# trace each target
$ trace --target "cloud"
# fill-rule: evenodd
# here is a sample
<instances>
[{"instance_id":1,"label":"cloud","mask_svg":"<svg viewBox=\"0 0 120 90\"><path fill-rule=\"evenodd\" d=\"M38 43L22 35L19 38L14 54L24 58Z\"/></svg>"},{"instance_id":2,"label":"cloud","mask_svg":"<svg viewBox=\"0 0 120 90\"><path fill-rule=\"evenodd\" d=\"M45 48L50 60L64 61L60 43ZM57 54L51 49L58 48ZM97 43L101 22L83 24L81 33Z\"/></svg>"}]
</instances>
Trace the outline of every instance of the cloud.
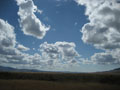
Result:
<instances>
[{"instance_id":1,"label":"cloud","mask_svg":"<svg viewBox=\"0 0 120 90\"><path fill-rule=\"evenodd\" d=\"M92 61L98 64L115 64L116 62L116 58L114 58L112 54L108 53L95 53L91 58L91 60L94 60Z\"/></svg>"},{"instance_id":2,"label":"cloud","mask_svg":"<svg viewBox=\"0 0 120 90\"><path fill-rule=\"evenodd\" d=\"M31 49L20 44L18 44L17 49L21 51L27 51Z\"/></svg>"},{"instance_id":3,"label":"cloud","mask_svg":"<svg viewBox=\"0 0 120 90\"><path fill-rule=\"evenodd\" d=\"M15 62L19 60L16 60L19 58L20 61L22 59L21 56L22 53L17 49L15 48L17 43L16 40L16 36L14 32L14 27L8 23L9 22L2 20L4 19L0 19L0 63L5 62L3 63L7 62L6 63L10 62L14 62L15 60ZM10 59L11 57L11 61Z\"/></svg>"},{"instance_id":4,"label":"cloud","mask_svg":"<svg viewBox=\"0 0 120 90\"><path fill-rule=\"evenodd\" d=\"M16 44L16 36L14 32L14 27L8 23L9 22L2 20L4 19L0 19L0 54L4 54L4 55L8 54L12 54L11 55L16 53L16 51L14 51L14 48Z\"/></svg>"},{"instance_id":5,"label":"cloud","mask_svg":"<svg viewBox=\"0 0 120 90\"><path fill-rule=\"evenodd\" d=\"M46 61L47 65L45 66L51 66L48 68L58 68L56 69L63 68L67 68L72 66L76 66L79 65L80 61L77 59L81 59L80 55L78 53L75 49L76 46L75 43L71 42L61 42L49 43L45 42L41 44L40 47L40 51L42 59L42 60Z\"/></svg>"},{"instance_id":6,"label":"cloud","mask_svg":"<svg viewBox=\"0 0 120 90\"><path fill-rule=\"evenodd\" d=\"M97 53L92 56L92 59L95 59L95 61L103 62L108 63L112 61L115 62L113 61L119 60L119 58L115 58L112 54L113 49L115 52L117 49L120 50L120 8L120 2L119 4L117 0L74 0L80 5L85 5L86 9L85 14L86 15L88 16L89 22L87 23L83 26L81 31L83 35L82 37L82 41L83 39L84 43L86 43L90 44L94 46L98 49L102 49L106 51L103 53ZM112 53L111 54L109 53L108 52L108 51Z\"/></svg>"},{"instance_id":7,"label":"cloud","mask_svg":"<svg viewBox=\"0 0 120 90\"><path fill-rule=\"evenodd\" d=\"M4 19L0 19L0 46L3 46L7 48L8 47L14 47L16 42L16 39L14 31L14 27L9 24L7 23L9 22L2 20Z\"/></svg>"},{"instance_id":8,"label":"cloud","mask_svg":"<svg viewBox=\"0 0 120 90\"><path fill-rule=\"evenodd\" d=\"M118 50L108 51L101 53L95 53L91 58L91 59L94 63L101 64L120 64L120 59L119 52L120 54L120 49Z\"/></svg>"},{"instance_id":9,"label":"cloud","mask_svg":"<svg viewBox=\"0 0 120 90\"><path fill-rule=\"evenodd\" d=\"M19 7L18 15L20 16L19 23L20 23L20 27L21 27L23 32L24 32L25 35L29 35L35 37L39 39L42 39L46 34L46 33L50 28L50 26L45 26L39 19L35 14L35 12L37 12L42 11L38 9L36 5L33 4L35 3L31 0L16 0L17 2L17 4Z\"/></svg>"},{"instance_id":10,"label":"cloud","mask_svg":"<svg viewBox=\"0 0 120 90\"><path fill-rule=\"evenodd\" d=\"M38 9L37 12L41 14L43 13L43 11Z\"/></svg>"},{"instance_id":11,"label":"cloud","mask_svg":"<svg viewBox=\"0 0 120 90\"><path fill-rule=\"evenodd\" d=\"M0 65L15 66L18 68L32 68L43 69L45 70L50 68L55 69L57 69L71 67L72 64L77 65L78 63L77 58L81 57L75 49L76 46L75 45L73 42L57 42L53 44L49 44L46 42L42 43L40 46L40 52L36 53L32 55L28 53L23 52L31 49L26 47L21 44L19 44L16 40L16 36L14 32L14 27L7 22L2 19L0 19Z\"/></svg>"},{"instance_id":12,"label":"cloud","mask_svg":"<svg viewBox=\"0 0 120 90\"><path fill-rule=\"evenodd\" d=\"M7 64L30 64L32 60L30 60L28 59L32 56L31 55L21 52L21 50L28 50L28 48L23 46L24 45L21 45L19 44L16 49L17 40L16 42L16 36L14 32L14 27L8 23L9 22L2 20L4 19L0 19L0 64L6 63ZM36 58L35 56L34 58Z\"/></svg>"},{"instance_id":13,"label":"cloud","mask_svg":"<svg viewBox=\"0 0 120 90\"><path fill-rule=\"evenodd\" d=\"M71 61L72 63L72 60L76 60L77 59L75 58L80 56L76 50L75 49L76 46L75 45L73 42L57 42L53 44L49 44L46 42L40 45L40 51L41 51L43 56L45 56L50 59L60 59L64 61Z\"/></svg>"},{"instance_id":14,"label":"cloud","mask_svg":"<svg viewBox=\"0 0 120 90\"><path fill-rule=\"evenodd\" d=\"M40 50L42 53L42 55L47 57L48 58L55 59L59 57L59 51L57 46L53 44L49 44L46 42L40 45Z\"/></svg>"},{"instance_id":15,"label":"cloud","mask_svg":"<svg viewBox=\"0 0 120 90\"><path fill-rule=\"evenodd\" d=\"M107 1L109 0L99 0L101 1L95 0L90 1L88 0L77 0L79 4L80 3L86 5L86 14L88 17L90 21L90 22L84 25L81 32L83 33L82 40L86 43L93 44L95 47L105 49L119 48L120 46L120 18L119 20L120 16L120 9L119 11L120 4L116 3L115 0ZM96 3L92 5L91 5L92 3ZM103 18L104 16L104 20Z\"/></svg>"}]
</instances>

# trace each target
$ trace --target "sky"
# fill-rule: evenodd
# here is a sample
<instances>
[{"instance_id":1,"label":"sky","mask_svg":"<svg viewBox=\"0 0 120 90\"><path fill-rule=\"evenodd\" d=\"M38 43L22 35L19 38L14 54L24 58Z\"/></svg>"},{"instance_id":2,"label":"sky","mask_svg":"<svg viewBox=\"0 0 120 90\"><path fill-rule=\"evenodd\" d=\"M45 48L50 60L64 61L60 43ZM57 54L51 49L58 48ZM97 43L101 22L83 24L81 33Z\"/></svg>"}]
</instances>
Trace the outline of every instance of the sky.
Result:
<instances>
[{"instance_id":1,"label":"sky","mask_svg":"<svg viewBox=\"0 0 120 90\"><path fill-rule=\"evenodd\" d=\"M62 0L1 0L0 3L0 65L3 66L26 69L34 69L50 71L63 71L84 72L90 72L105 71L120 67L120 9L119 11L120 5L119 0Z\"/></svg>"}]
</instances>

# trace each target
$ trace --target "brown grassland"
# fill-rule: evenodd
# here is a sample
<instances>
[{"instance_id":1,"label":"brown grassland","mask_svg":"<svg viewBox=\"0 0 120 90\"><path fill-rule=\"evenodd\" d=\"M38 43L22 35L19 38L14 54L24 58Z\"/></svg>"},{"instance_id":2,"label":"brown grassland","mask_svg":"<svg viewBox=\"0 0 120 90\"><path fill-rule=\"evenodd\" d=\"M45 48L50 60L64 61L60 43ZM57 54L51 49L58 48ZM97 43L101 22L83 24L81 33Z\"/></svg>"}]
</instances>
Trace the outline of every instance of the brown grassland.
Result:
<instances>
[{"instance_id":1,"label":"brown grassland","mask_svg":"<svg viewBox=\"0 0 120 90\"><path fill-rule=\"evenodd\" d=\"M120 74L106 73L57 73L47 72L35 73L11 72L0 72L0 90L120 90Z\"/></svg>"}]
</instances>

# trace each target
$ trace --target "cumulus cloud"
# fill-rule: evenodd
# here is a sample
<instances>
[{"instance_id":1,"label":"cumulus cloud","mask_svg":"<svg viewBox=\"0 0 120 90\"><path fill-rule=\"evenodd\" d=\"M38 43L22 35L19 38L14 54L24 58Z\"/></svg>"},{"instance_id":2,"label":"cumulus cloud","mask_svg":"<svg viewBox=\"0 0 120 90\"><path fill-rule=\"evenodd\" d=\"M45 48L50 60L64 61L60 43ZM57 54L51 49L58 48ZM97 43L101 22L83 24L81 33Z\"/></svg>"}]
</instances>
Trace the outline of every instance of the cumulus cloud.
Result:
<instances>
[{"instance_id":1,"label":"cumulus cloud","mask_svg":"<svg viewBox=\"0 0 120 90\"><path fill-rule=\"evenodd\" d=\"M21 51L27 51L31 49L20 44L18 44L17 49Z\"/></svg>"},{"instance_id":2,"label":"cumulus cloud","mask_svg":"<svg viewBox=\"0 0 120 90\"><path fill-rule=\"evenodd\" d=\"M31 55L21 52L21 51L30 49L26 47L23 47L25 46L19 44L16 49L17 40L16 42L16 36L14 32L14 27L8 23L9 22L2 20L4 19L0 19L0 65L5 64L3 63L8 64L31 64L36 57L35 55ZM31 60L30 57L33 57Z\"/></svg>"},{"instance_id":3,"label":"cumulus cloud","mask_svg":"<svg viewBox=\"0 0 120 90\"><path fill-rule=\"evenodd\" d=\"M55 59L59 57L58 53L59 54L58 46L57 48L57 46L53 44L49 44L46 42L40 45L40 50L42 53L42 55L48 57L46 58L50 58Z\"/></svg>"},{"instance_id":4,"label":"cumulus cloud","mask_svg":"<svg viewBox=\"0 0 120 90\"><path fill-rule=\"evenodd\" d=\"M20 16L19 22L20 24L20 28L21 26L23 33L24 31L24 34L36 37L36 38L41 39L46 35L46 33L50 28L50 26L45 26L39 19L35 14L35 12L39 12L42 13L42 11L37 8L37 7L32 0L16 0L17 2L17 4L19 7L18 15Z\"/></svg>"},{"instance_id":5,"label":"cumulus cloud","mask_svg":"<svg viewBox=\"0 0 120 90\"><path fill-rule=\"evenodd\" d=\"M48 57L46 58L55 59L60 59L66 61L71 61L72 63L72 60L76 60L76 57L80 57L80 56L76 50L75 49L76 46L75 45L73 42L57 42L53 44L49 44L46 42L40 45L40 50L42 53L42 55Z\"/></svg>"},{"instance_id":6,"label":"cumulus cloud","mask_svg":"<svg viewBox=\"0 0 120 90\"><path fill-rule=\"evenodd\" d=\"M96 48L105 50L105 53L98 53L93 55L92 58L93 59L97 60L97 58L99 62L103 62L103 61L107 63L112 61L115 62L117 61L115 60L119 60L119 58L115 58L112 54L113 49L115 52L117 49L120 50L120 8L120 2L119 4L117 0L75 0L78 4L87 6L86 7L86 10L85 15L87 15L89 20L90 21L83 26L81 31L83 35L82 38L82 40L86 43L94 45ZM108 52L108 51L112 53L111 54L109 53Z\"/></svg>"},{"instance_id":7,"label":"cumulus cloud","mask_svg":"<svg viewBox=\"0 0 120 90\"><path fill-rule=\"evenodd\" d=\"M120 59L114 56L113 53L108 52L104 52L102 53L95 53L91 58L91 59L94 63L101 64L120 64Z\"/></svg>"},{"instance_id":8,"label":"cumulus cloud","mask_svg":"<svg viewBox=\"0 0 120 90\"><path fill-rule=\"evenodd\" d=\"M55 44L58 46L62 54L62 58L65 59L74 59L75 57L79 57L80 56L76 50L75 49L76 46L75 43L71 42L56 42Z\"/></svg>"},{"instance_id":9,"label":"cumulus cloud","mask_svg":"<svg viewBox=\"0 0 120 90\"><path fill-rule=\"evenodd\" d=\"M13 50L15 49L14 48L16 44L16 37L14 31L14 27L8 23L9 22L2 20L4 19L0 19L0 54L14 54L17 52Z\"/></svg>"},{"instance_id":10,"label":"cumulus cloud","mask_svg":"<svg viewBox=\"0 0 120 90\"><path fill-rule=\"evenodd\" d=\"M16 39L14 31L14 27L9 24L7 23L9 22L2 20L4 19L0 19L0 46L9 47L14 47L16 42L16 40L14 39Z\"/></svg>"},{"instance_id":11,"label":"cumulus cloud","mask_svg":"<svg viewBox=\"0 0 120 90\"><path fill-rule=\"evenodd\" d=\"M73 42L57 42L53 44L49 44L46 42L42 43L40 46L40 52L32 55L24 52L25 51L30 50L30 49L26 47L21 44L19 44L16 40L16 36L14 32L14 27L7 22L2 19L0 19L0 65L6 65L8 66L13 65L19 68L26 67L30 67L42 69L55 68L66 68L74 64L74 65L76 64L77 66L77 59L80 55L78 53L75 49L76 46L75 45Z\"/></svg>"},{"instance_id":12,"label":"cumulus cloud","mask_svg":"<svg viewBox=\"0 0 120 90\"><path fill-rule=\"evenodd\" d=\"M86 5L86 15L88 15L88 17L90 21L90 22L84 25L81 32L83 33L82 39L85 43L89 43L94 45L95 47L105 49L119 48L120 44L120 40L119 42L120 36L120 12L119 7L120 9L120 4L116 3L115 0L98 0L100 1L96 0L91 0L93 1L86 0L82 1L84 0L76 0L81 4Z\"/></svg>"},{"instance_id":13,"label":"cumulus cloud","mask_svg":"<svg viewBox=\"0 0 120 90\"><path fill-rule=\"evenodd\" d=\"M45 42L41 44L40 47L40 51L42 59L43 60L45 61L47 65L45 65L50 67L48 68L55 68L59 69L60 68L68 68L72 66L76 66L79 65L80 61L79 61L81 58L77 51L75 49L76 46L75 43L71 42L61 42L49 43Z\"/></svg>"},{"instance_id":14,"label":"cumulus cloud","mask_svg":"<svg viewBox=\"0 0 120 90\"><path fill-rule=\"evenodd\" d=\"M50 43L50 44L46 42L44 42L44 43L40 45L40 49L41 55L43 60L47 60L46 63L47 61L47 65L54 67L60 68L59 67L65 68L68 67L72 66L76 65L75 66L79 64L80 63L78 59L79 57L79 59L81 58L77 51L75 49L76 46L75 43L71 42L62 42Z\"/></svg>"},{"instance_id":15,"label":"cumulus cloud","mask_svg":"<svg viewBox=\"0 0 120 90\"><path fill-rule=\"evenodd\" d=\"M18 61L16 59L20 58L19 59L19 61L21 57L20 56L21 54L19 50L15 48L17 42L16 41L16 36L14 32L14 27L8 23L9 22L2 20L4 19L0 19L0 63L5 62L3 63ZM10 59L11 57L11 61Z\"/></svg>"}]
</instances>

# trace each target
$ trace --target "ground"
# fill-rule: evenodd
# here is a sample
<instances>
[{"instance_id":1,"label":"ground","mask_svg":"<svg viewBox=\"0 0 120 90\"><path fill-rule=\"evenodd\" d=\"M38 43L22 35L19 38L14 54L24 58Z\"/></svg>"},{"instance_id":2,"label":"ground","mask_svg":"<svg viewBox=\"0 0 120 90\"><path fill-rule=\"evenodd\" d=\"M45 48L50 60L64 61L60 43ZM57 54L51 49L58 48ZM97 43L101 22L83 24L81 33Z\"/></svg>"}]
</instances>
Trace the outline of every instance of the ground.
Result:
<instances>
[{"instance_id":1,"label":"ground","mask_svg":"<svg viewBox=\"0 0 120 90\"><path fill-rule=\"evenodd\" d=\"M0 75L0 90L120 90L120 74L95 74L97 73L91 74L83 74L61 73L29 73L25 73L7 72L1 72Z\"/></svg>"}]
</instances>

